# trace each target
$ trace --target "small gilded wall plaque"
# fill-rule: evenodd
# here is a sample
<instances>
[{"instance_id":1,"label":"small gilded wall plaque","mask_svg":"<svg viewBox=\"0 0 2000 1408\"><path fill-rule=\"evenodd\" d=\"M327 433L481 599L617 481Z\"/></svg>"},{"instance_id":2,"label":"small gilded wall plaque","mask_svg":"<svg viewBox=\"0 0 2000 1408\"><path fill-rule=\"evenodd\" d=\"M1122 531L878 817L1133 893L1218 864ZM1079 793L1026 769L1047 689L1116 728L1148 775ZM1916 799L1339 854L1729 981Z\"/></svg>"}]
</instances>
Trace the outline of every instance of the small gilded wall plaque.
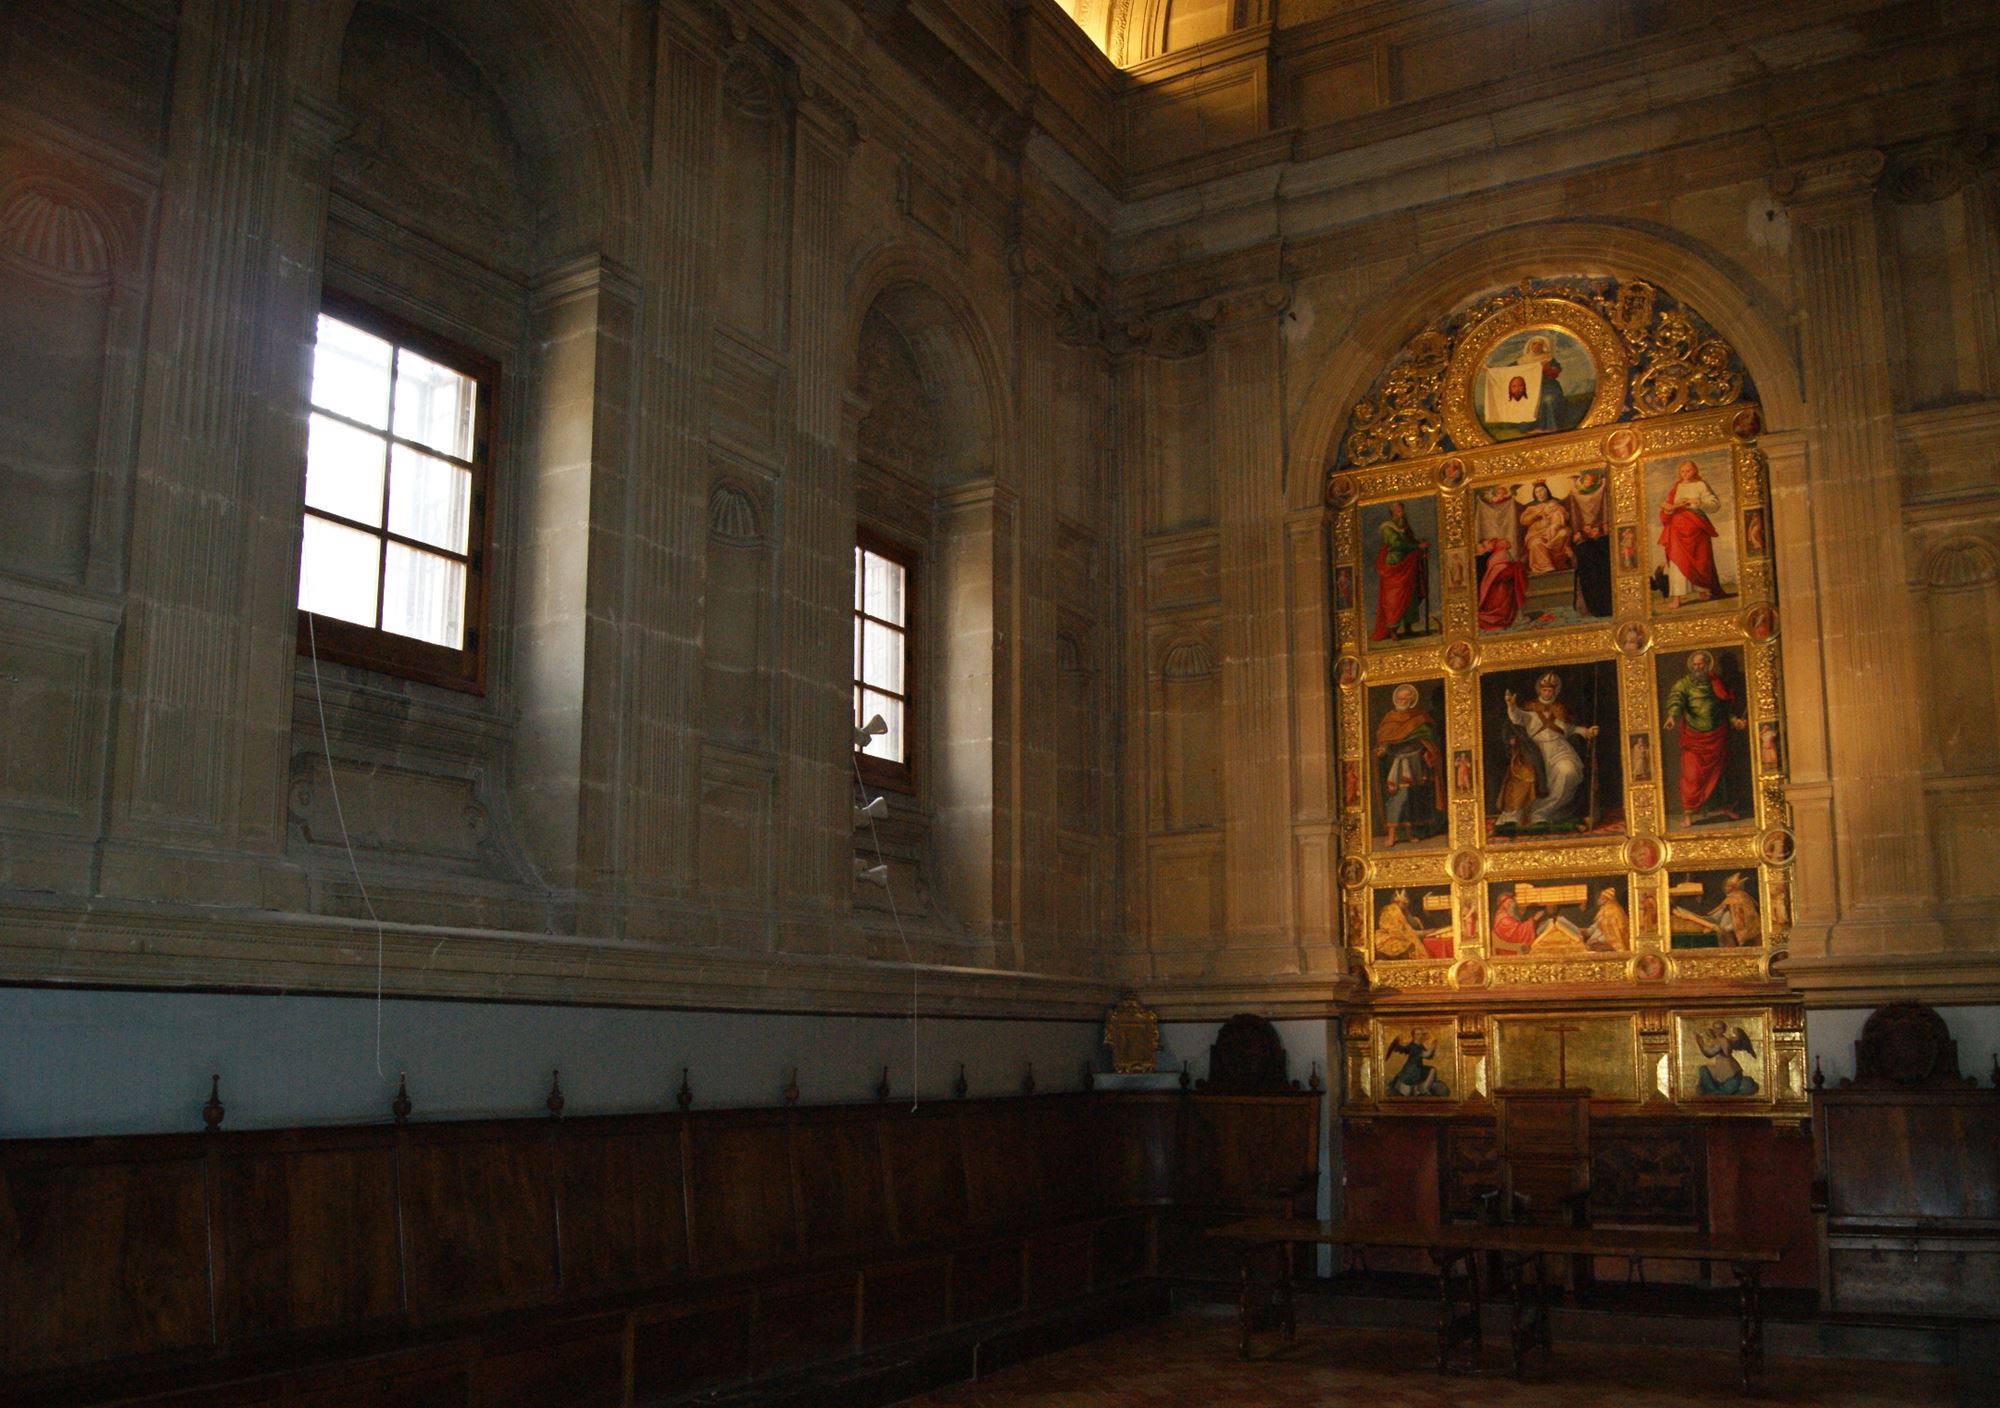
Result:
<instances>
[{"instance_id":1,"label":"small gilded wall plaque","mask_svg":"<svg viewBox=\"0 0 2000 1408\"><path fill-rule=\"evenodd\" d=\"M1121 1074L1146 1073L1156 1069L1158 1052L1161 1046L1157 1014L1140 1003L1135 994L1128 994L1107 1013L1102 1041L1111 1049L1114 1072Z\"/></svg>"}]
</instances>

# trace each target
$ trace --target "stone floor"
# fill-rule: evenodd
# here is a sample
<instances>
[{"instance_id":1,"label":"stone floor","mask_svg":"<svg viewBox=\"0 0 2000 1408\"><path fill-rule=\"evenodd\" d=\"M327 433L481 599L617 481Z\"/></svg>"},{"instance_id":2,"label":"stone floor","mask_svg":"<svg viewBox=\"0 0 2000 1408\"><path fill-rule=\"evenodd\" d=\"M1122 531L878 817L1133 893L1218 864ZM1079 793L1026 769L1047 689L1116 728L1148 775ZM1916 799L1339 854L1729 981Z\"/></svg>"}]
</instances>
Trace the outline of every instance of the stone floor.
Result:
<instances>
[{"instance_id":1,"label":"stone floor","mask_svg":"<svg viewBox=\"0 0 2000 1408\"><path fill-rule=\"evenodd\" d=\"M1547 1367L1524 1384L1508 1375L1505 1351L1489 1349L1478 1373L1442 1378L1429 1367L1434 1341L1427 1333L1301 1325L1296 1346L1266 1335L1251 1362L1237 1358L1234 1320L1211 1315L1179 1315L1003 1369L989 1377L908 1401L906 1408L1211 1408L1302 1408L1352 1404L1369 1408L1577 1408L1581 1405L1614 1405L1618 1408L1722 1408L1731 1403L1811 1405L1815 1408L1899 1408L1955 1402L1955 1376L1950 1367L1823 1359L1771 1359L1755 1394L1738 1392L1735 1355L1708 1350L1559 1343Z\"/></svg>"}]
</instances>

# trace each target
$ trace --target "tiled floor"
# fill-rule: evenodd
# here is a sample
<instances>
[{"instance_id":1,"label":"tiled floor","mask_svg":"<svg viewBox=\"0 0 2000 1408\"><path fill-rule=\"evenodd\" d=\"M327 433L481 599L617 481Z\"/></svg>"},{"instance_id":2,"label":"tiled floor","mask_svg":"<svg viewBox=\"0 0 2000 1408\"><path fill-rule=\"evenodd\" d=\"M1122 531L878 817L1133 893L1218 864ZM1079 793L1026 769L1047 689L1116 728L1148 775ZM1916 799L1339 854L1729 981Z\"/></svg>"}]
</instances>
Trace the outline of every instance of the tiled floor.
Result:
<instances>
[{"instance_id":1,"label":"tiled floor","mask_svg":"<svg viewBox=\"0 0 2000 1408\"><path fill-rule=\"evenodd\" d=\"M1442 1378L1430 1368L1434 1340L1425 1334L1301 1325L1297 1344L1287 1348L1277 1336L1262 1336L1257 1359L1238 1359L1233 1318L1180 1315L998 1371L988 1378L912 1400L906 1408L1209 1408L1219 1405L1285 1408L1355 1405L1359 1408L1578 1408L1587 1404L1626 1408L1724 1408L1733 1403L1811 1405L1815 1408L1893 1408L1951 1404L1956 1390L1953 1370L1934 1366L1814 1359L1771 1359L1755 1395L1738 1392L1735 1355L1711 1351L1559 1343L1546 1370L1525 1384L1508 1376L1505 1352L1489 1348L1480 1374Z\"/></svg>"}]
</instances>

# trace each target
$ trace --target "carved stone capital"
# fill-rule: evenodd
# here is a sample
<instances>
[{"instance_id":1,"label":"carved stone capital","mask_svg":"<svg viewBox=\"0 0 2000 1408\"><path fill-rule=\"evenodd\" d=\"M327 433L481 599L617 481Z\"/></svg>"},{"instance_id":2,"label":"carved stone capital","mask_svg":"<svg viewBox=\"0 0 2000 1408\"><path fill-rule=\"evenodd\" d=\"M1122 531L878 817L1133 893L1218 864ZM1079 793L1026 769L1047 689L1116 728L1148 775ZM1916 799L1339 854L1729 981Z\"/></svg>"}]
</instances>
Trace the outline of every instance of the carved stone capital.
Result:
<instances>
[{"instance_id":1,"label":"carved stone capital","mask_svg":"<svg viewBox=\"0 0 2000 1408\"><path fill-rule=\"evenodd\" d=\"M1885 169L1886 159L1881 151L1869 147L1803 163L1775 173L1771 178L1770 187L1773 197L1795 211L1846 200L1871 198Z\"/></svg>"},{"instance_id":2,"label":"carved stone capital","mask_svg":"<svg viewBox=\"0 0 2000 1408\"><path fill-rule=\"evenodd\" d=\"M1881 185L1882 197L1896 204L1928 204L1950 197L1968 183L1976 181L1981 170L1992 163L1996 145L1993 138L1983 133L1962 134L1901 149L1890 155Z\"/></svg>"}]
</instances>

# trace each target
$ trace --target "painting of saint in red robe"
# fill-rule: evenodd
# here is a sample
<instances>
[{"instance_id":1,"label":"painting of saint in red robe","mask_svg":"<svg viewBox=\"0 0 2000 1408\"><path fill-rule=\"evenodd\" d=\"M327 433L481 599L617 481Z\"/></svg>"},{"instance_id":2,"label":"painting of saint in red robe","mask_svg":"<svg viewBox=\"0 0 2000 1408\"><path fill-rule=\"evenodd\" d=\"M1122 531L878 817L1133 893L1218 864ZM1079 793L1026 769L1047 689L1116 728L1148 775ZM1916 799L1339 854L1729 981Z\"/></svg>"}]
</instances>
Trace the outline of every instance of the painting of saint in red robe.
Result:
<instances>
[{"instance_id":1,"label":"painting of saint in red robe","mask_svg":"<svg viewBox=\"0 0 2000 1408\"><path fill-rule=\"evenodd\" d=\"M1379 845L1385 849L1401 844L1443 844L1448 825L1442 681L1432 680L1371 688L1368 692L1373 778L1371 809Z\"/></svg>"},{"instance_id":2,"label":"painting of saint in red robe","mask_svg":"<svg viewBox=\"0 0 2000 1408\"><path fill-rule=\"evenodd\" d=\"M1752 822L1754 813L1743 663L1740 647L1717 647L1661 656L1656 664L1669 831Z\"/></svg>"},{"instance_id":3,"label":"painting of saint in red robe","mask_svg":"<svg viewBox=\"0 0 2000 1408\"><path fill-rule=\"evenodd\" d=\"M1732 451L1722 448L1691 456L1677 455L1649 461L1644 465L1646 500L1655 520L1653 584L1656 609L1669 610L1723 600L1736 593L1738 552L1734 529L1737 521Z\"/></svg>"},{"instance_id":4,"label":"painting of saint in red robe","mask_svg":"<svg viewBox=\"0 0 2000 1408\"><path fill-rule=\"evenodd\" d=\"M1441 627L1437 558L1436 501L1432 496L1363 506L1359 519L1362 539L1365 620L1369 645L1373 647L1434 635Z\"/></svg>"}]
</instances>

